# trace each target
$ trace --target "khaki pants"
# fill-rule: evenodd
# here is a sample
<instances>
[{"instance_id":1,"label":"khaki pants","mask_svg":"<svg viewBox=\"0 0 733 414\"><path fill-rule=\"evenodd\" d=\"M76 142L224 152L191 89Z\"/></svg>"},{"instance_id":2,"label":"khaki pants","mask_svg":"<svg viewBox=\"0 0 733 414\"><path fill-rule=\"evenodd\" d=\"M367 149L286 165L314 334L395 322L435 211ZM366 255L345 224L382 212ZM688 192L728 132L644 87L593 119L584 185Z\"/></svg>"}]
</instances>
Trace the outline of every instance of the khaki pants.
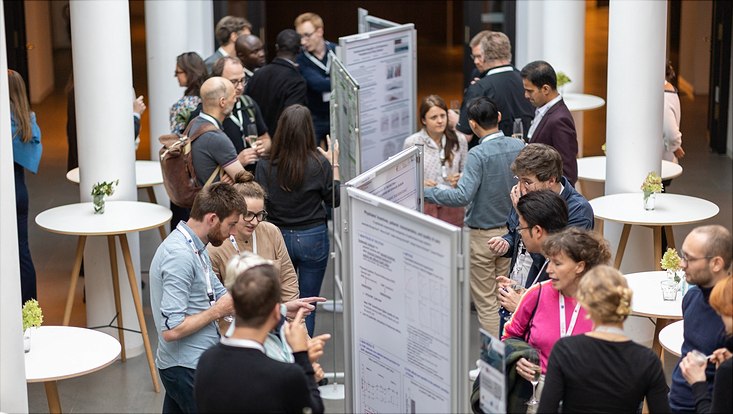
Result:
<instances>
[{"instance_id":1,"label":"khaki pants","mask_svg":"<svg viewBox=\"0 0 733 414\"><path fill-rule=\"evenodd\" d=\"M507 232L505 226L494 229L484 230L470 229L470 279L471 297L477 310L479 322L482 328L498 338L499 332L499 302L497 296L497 289L496 276L507 276L511 259L493 255L487 244L490 238L503 235Z\"/></svg>"}]
</instances>

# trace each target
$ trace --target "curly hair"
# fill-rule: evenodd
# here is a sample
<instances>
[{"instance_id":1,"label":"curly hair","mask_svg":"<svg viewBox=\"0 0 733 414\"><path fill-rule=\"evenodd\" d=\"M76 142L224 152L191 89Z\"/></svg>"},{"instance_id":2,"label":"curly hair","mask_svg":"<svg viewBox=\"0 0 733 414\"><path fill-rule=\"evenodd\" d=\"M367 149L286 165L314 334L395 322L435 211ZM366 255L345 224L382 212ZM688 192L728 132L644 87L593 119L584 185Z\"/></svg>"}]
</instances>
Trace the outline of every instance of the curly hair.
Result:
<instances>
[{"instance_id":1,"label":"curly hair","mask_svg":"<svg viewBox=\"0 0 733 414\"><path fill-rule=\"evenodd\" d=\"M562 252L568 257L577 263L581 261L585 263L585 272L599 265L606 264L610 261L611 255L610 247L607 241L601 236L595 232L574 227L570 227L560 232L552 235L543 242L543 250L545 257L554 256Z\"/></svg>"},{"instance_id":2,"label":"curly hair","mask_svg":"<svg viewBox=\"0 0 733 414\"><path fill-rule=\"evenodd\" d=\"M626 279L617 269L606 265L600 265L589 270L579 282L577 298L592 320L597 323L617 323L625 321L631 312L631 304L633 292L628 286Z\"/></svg>"}]
</instances>

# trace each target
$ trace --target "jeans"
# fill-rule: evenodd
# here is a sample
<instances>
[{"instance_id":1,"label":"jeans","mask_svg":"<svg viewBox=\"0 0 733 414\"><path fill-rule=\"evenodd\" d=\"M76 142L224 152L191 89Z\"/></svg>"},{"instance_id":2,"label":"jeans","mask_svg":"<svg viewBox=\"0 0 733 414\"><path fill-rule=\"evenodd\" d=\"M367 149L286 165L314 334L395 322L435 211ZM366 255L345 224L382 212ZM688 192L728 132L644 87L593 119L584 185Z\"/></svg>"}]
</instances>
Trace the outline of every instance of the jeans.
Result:
<instances>
[{"instance_id":1,"label":"jeans","mask_svg":"<svg viewBox=\"0 0 733 414\"><path fill-rule=\"evenodd\" d=\"M161 380L165 389L165 395L162 413L196 413L197 411L194 394L194 381L195 369L178 366L174 366L166 369L159 369Z\"/></svg>"},{"instance_id":2,"label":"jeans","mask_svg":"<svg viewBox=\"0 0 733 414\"><path fill-rule=\"evenodd\" d=\"M300 298L319 296L322 283L327 266L330 248L327 225L323 224L309 229L301 230L293 230L281 229L286 247L293 265L298 275ZM315 324L315 309L305 319L308 333L312 338Z\"/></svg>"}]
</instances>

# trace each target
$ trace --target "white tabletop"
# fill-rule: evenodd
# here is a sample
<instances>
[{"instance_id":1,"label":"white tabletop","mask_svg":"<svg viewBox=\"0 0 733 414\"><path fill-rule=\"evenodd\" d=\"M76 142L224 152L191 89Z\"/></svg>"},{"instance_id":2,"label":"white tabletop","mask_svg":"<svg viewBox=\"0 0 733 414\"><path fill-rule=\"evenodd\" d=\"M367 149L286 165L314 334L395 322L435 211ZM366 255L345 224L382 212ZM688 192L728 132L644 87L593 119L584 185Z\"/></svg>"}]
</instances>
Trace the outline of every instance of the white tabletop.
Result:
<instances>
[{"instance_id":1,"label":"white tabletop","mask_svg":"<svg viewBox=\"0 0 733 414\"><path fill-rule=\"evenodd\" d=\"M136 184L137 188L143 188L155 186L163 183L162 173L159 161L141 160L137 160L135 163L136 177ZM66 179L72 182L78 184L80 180L79 175L79 168L77 167L67 172Z\"/></svg>"},{"instance_id":2,"label":"white tabletop","mask_svg":"<svg viewBox=\"0 0 733 414\"><path fill-rule=\"evenodd\" d=\"M711 202L700 198L682 195L666 193L656 193L655 210L645 210L643 206L643 192L624 193L602 196L589 201L597 218L628 224L653 225L659 226L689 224L699 222L711 218L718 214L719 210L718 206Z\"/></svg>"},{"instance_id":3,"label":"white tabletop","mask_svg":"<svg viewBox=\"0 0 733 414\"><path fill-rule=\"evenodd\" d=\"M89 202L85 203L78 203L56 207L45 211L36 216L36 223L41 227L51 232L63 234L95 236L121 234L155 228L170 220L172 213L169 209L159 205L146 202L130 201L106 201L104 214L94 214L93 204Z\"/></svg>"},{"instance_id":4,"label":"white tabletop","mask_svg":"<svg viewBox=\"0 0 733 414\"><path fill-rule=\"evenodd\" d=\"M25 356L26 382L39 382L59 380L84 375L101 369L109 365L116 360L121 350L121 345L115 338L102 332L84 328L61 326L43 326L35 329L31 337L31 350Z\"/></svg>"},{"instance_id":5,"label":"white tabletop","mask_svg":"<svg viewBox=\"0 0 733 414\"><path fill-rule=\"evenodd\" d=\"M681 304L682 302L682 292L678 292L676 301L664 301L662 294L660 282L668 278L665 271L651 271L647 272L633 273L625 275L630 288L633 292L632 304L631 306L633 314L648 317L670 319L682 319L682 314Z\"/></svg>"},{"instance_id":6,"label":"white tabletop","mask_svg":"<svg viewBox=\"0 0 733 414\"><path fill-rule=\"evenodd\" d=\"M595 182L605 182L606 176L606 156L593 156L591 157L583 157L577 159L578 175L578 179ZM680 165L666 160L662 160L661 171L661 178L664 180L675 178L682 174L683 170Z\"/></svg>"},{"instance_id":7,"label":"white tabletop","mask_svg":"<svg viewBox=\"0 0 733 414\"><path fill-rule=\"evenodd\" d=\"M676 356L681 356L681 350L684 337L684 321L677 321L667 326L660 331L659 336L659 342L665 350Z\"/></svg>"},{"instance_id":8,"label":"white tabletop","mask_svg":"<svg viewBox=\"0 0 733 414\"><path fill-rule=\"evenodd\" d=\"M563 93L562 97L570 112L590 110L599 108L605 105L605 100L602 98L594 95L574 93Z\"/></svg>"}]
</instances>

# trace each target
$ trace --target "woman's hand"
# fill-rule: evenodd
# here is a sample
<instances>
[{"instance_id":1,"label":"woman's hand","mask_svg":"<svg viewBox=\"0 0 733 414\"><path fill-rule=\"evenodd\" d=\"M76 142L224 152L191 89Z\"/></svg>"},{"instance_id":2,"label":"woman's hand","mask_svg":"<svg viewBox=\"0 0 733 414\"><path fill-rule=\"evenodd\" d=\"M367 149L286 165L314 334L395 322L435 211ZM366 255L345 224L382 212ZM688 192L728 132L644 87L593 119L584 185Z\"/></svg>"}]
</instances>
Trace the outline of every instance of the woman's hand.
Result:
<instances>
[{"instance_id":1,"label":"woman's hand","mask_svg":"<svg viewBox=\"0 0 733 414\"><path fill-rule=\"evenodd\" d=\"M721 348L714 351L710 359L710 362L715 364L717 368L725 361L733 356L733 352L732 354L727 348Z\"/></svg>"},{"instance_id":2,"label":"woman's hand","mask_svg":"<svg viewBox=\"0 0 733 414\"><path fill-rule=\"evenodd\" d=\"M456 174L449 175L446 179L450 186L455 188L455 186L456 188L459 180L460 180L461 176L461 174L459 173L454 173Z\"/></svg>"},{"instance_id":3,"label":"woman's hand","mask_svg":"<svg viewBox=\"0 0 733 414\"><path fill-rule=\"evenodd\" d=\"M683 376L688 383L691 384L702 381L706 381L706 376L705 372L707 363L699 364L689 352L680 362L680 368Z\"/></svg>"},{"instance_id":4,"label":"woman's hand","mask_svg":"<svg viewBox=\"0 0 733 414\"><path fill-rule=\"evenodd\" d=\"M532 381L534 372L538 365L533 364L524 358L520 358L517 362L515 366L518 374L523 378L528 381Z\"/></svg>"},{"instance_id":5,"label":"woman's hand","mask_svg":"<svg viewBox=\"0 0 733 414\"><path fill-rule=\"evenodd\" d=\"M499 296L499 301L504 308L510 312L514 312L517 307L522 295L516 291L511 287L503 287L498 290Z\"/></svg>"},{"instance_id":6,"label":"woman's hand","mask_svg":"<svg viewBox=\"0 0 733 414\"><path fill-rule=\"evenodd\" d=\"M294 317L301 308L304 309L306 316L310 314L316 307L311 303L325 302L327 298L319 297L309 297L307 298L300 298L286 302L284 303L286 307L287 313L286 317Z\"/></svg>"},{"instance_id":7,"label":"woman's hand","mask_svg":"<svg viewBox=\"0 0 733 414\"><path fill-rule=\"evenodd\" d=\"M327 135L326 138L328 145L329 150L327 152L318 146L317 149L329 162L337 166L339 162L339 154L340 154L338 141L337 139L332 143L329 135Z\"/></svg>"},{"instance_id":8,"label":"woman's hand","mask_svg":"<svg viewBox=\"0 0 733 414\"><path fill-rule=\"evenodd\" d=\"M314 370L314 379L316 383L320 382L325 376L325 374L320 364L316 362L312 362L312 366Z\"/></svg>"},{"instance_id":9,"label":"woman's hand","mask_svg":"<svg viewBox=\"0 0 733 414\"><path fill-rule=\"evenodd\" d=\"M425 179L424 182L424 186L427 187L435 187L437 184L437 182L433 180L427 179Z\"/></svg>"}]
</instances>

